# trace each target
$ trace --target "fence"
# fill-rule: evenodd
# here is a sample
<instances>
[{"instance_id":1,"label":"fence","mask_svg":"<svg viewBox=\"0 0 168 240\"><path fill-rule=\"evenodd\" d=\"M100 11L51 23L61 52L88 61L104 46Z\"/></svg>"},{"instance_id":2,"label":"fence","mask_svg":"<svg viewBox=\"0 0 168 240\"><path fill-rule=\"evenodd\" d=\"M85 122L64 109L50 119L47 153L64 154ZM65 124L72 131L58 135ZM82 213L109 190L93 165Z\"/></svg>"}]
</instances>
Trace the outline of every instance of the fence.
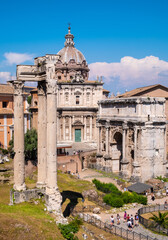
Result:
<instances>
[{"instance_id":1,"label":"fence","mask_svg":"<svg viewBox=\"0 0 168 240\"><path fill-rule=\"evenodd\" d=\"M105 231L115 235L118 236L122 237L123 239L132 240L158 240L157 238L153 238L149 236L146 236L140 233L137 233L133 231L130 231L121 227L115 226L105 222L103 222L95 217L85 213L78 213L74 211L72 213L73 216L79 216L84 221L97 227Z\"/></svg>"},{"instance_id":2,"label":"fence","mask_svg":"<svg viewBox=\"0 0 168 240\"><path fill-rule=\"evenodd\" d=\"M168 207L167 210L165 205L156 205L154 206L144 207L139 209L138 212L139 218L139 222L147 228L159 233L167 234L168 236L168 229L162 227L158 225L153 221L149 219L147 219L140 215L147 213L161 211L165 211L166 209L168 213Z\"/></svg>"}]
</instances>

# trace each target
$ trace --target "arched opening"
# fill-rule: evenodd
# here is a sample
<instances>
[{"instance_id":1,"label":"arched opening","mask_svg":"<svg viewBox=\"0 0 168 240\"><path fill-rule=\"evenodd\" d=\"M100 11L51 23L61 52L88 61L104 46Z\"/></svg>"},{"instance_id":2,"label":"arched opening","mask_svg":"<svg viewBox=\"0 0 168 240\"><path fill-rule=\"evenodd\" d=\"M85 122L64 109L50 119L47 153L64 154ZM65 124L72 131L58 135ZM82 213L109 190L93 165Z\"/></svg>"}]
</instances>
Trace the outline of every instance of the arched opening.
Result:
<instances>
[{"instance_id":1,"label":"arched opening","mask_svg":"<svg viewBox=\"0 0 168 240\"><path fill-rule=\"evenodd\" d=\"M115 172L119 172L121 170L121 166L122 152L122 134L120 132L116 132L113 136L112 143L112 147L111 152L113 163L113 171Z\"/></svg>"}]
</instances>

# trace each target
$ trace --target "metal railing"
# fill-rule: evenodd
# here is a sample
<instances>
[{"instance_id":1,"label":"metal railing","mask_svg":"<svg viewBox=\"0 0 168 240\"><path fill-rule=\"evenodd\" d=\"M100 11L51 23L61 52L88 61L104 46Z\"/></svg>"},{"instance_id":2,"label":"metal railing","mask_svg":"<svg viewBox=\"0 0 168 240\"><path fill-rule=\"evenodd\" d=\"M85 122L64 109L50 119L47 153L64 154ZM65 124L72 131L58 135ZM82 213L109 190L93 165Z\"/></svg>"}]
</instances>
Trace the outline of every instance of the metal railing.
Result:
<instances>
[{"instance_id":1,"label":"metal railing","mask_svg":"<svg viewBox=\"0 0 168 240\"><path fill-rule=\"evenodd\" d=\"M131 231L127 229L124 229L124 228L112 225L106 222L104 222L100 220L95 217L85 213L78 213L74 211L72 213L73 216L79 216L82 220L99 228L105 231L115 235L118 236L122 237L123 239L132 240L158 240L157 238L153 238L149 236L143 235L145 234L134 232L136 231Z\"/></svg>"},{"instance_id":2,"label":"metal railing","mask_svg":"<svg viewBox=\"0 0 168 240\"><path fill-rule=\"evenodd\" d=\"M153 212L163 211L167 211L168 213L168 209L166 205L156 205L154 206L150 206L141 208L138 210L139 220L140 223L147 228L151 230L159 233L166 234L168 235L168 229L164 228L157 224L153 221L149 219L144 218L142 215L143 214Z\"/></svg>"}]
</instances>

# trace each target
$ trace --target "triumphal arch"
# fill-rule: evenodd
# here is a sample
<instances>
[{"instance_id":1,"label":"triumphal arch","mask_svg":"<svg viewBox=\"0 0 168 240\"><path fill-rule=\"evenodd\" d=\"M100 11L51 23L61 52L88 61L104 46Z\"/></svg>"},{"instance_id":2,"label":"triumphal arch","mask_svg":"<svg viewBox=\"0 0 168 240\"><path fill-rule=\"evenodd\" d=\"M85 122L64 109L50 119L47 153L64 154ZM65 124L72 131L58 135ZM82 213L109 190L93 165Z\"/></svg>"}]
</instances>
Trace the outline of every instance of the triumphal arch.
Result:
<instances>
[{"instance_id":1,"label":"triumphal arch","mask_svg":"<svg viewBox=\"0 0 168 240\"><path fill-rule=\"evenodd\" d=\"M116 172L126 179L130 179L133 181L139 181L144 182L149 179L159 176L166 176L168 172L168 162L166 156L167 155L166 148L166 127L165 104L165 98L153 97L132 97L128 98L118 98L103 100L99 101L99 113L97 117L97 126L99 130L98 141L97 159L96 168L110 172Z\"/></svg>"},{"instance_id":2,"label":"triumphal arch","mask_svg":"<svg viewBox=\"0 0 168 240\"><path fill-rule=\"evenodd\" d=\"M62 198L57 185L57 165L56 142L57 142L56 135L57 128L56 115L56 110L57 106L56 101L56 93L57 83L55 75L55 63L59 55L45 55L44 57L40 57L35 59L35 65L17 65L17 80L11 81L14 89L14 149L15 153L14 160L14 191L22 195L19 201L23 201L27 199L29 193L24 190L26 190L25 179L25 167L24 144L24 123L23 88L25 82L38 82L38 98L39 96L38 105L38 175L37 188L44 189L46 190L44 192L46 201L47 209L54 212L58 215L62 216L61 209L61 204ZM14 197L18 196L16 193Z\"/></svg>"}]
</instances>

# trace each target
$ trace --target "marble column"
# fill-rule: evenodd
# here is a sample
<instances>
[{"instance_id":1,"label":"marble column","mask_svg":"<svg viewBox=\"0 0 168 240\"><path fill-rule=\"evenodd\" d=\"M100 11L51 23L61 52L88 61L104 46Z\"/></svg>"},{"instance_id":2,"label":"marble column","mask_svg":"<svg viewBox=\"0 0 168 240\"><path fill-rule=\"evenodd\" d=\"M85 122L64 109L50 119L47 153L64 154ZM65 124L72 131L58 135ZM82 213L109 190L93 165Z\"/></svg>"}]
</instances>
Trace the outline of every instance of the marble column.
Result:
<instances>
[{"instance_id":1,"label":"marble column","mask_svg":"<svg viewBox=\"0 0 168 240\"><path fill-rule=\"evenodd\" d=\"M72 117L70 115L69 120L69 140L72 141Z\"/></svg>"},{"instance_id":2,"label":"marble column","mask_svg":"<svg viewBox=\"0 0 168 240\"><path fill-rule=\"evenodd\" d=\"M92 141L92 116L90 116L90 141Z\"/></svg>"},{"instance_id":3,"label":"marble column","mask_svg":"<svg viewBox=\"0 0 168 240\"><path fill-rule=\"evenodd\" d=\"M26 189L25 180L25 164L24 145L24 114L23 95L23 91L24 83L21 81L15 81L13 82L14 92L14 150L15 154L14 159L14 189L19 191L24 190Z\"/></svg>"},{"instance_id":4,"label":"marble column","mask_svg":"<svg viewBox=\"0 0 168 240\"><path fill-rule=\"evenodd\" d=\"M53 193L57 187L57 157L56 150L57 152L56 145L56 134L57 130L56 115L56 110L57 112L56 105L56 82L54 79L50 79L52 80L47 81L47 182L46 193Z\"/></svg>"},{"instance_id":5,"label":"marble column","mask_svg":"<svg viewBox=\"0 0 168 240\"><path fill-rule=\"evenodd\" d=\"M107 126L106 129L106 154L109 155L109 126Z\"/></svg>"},{"instance_id":6,"label":"marble column","mask_svg":"<svg viewBox=\"0 0 168 240\"><path fill-rule=\"evenodd\" d=\"M137 127L134 127L134 162L137 162Z\"/></svg>"},{"instance_id":7,"label":"marble column","mask_svg":"<svg viewBox=\"0 0 168 240\"><path fill-rule=\"evenodd\" d=\"M46 147L47 143L46 141L47 133L47 119L46 115L47 111L46 106L46 84L43 82L39 82L38 85L38 174L37 187L41 188L44 187L45 187L46 183L47 171L47 151Z\"/></svg>"},{"instance_id":8,"label":"marble column","mask_svg":"<svg viewBox=\"0 0 168 240\"><path fill-rule=\"evenodd\" d=\"M99 130L99 147L100 145L99 151L100 149L99 153L102 153L102 127L100 125Z\"/></svg>"},{"instance_id":9,"label":"marble column","mask_svg":"<svg viewBox=\"0 0 168 240\"><path fill-rule=\"evenodd\" d=\"M122 158L125 159L126 157L126 150L125 152L126 146L126 140L125 142L126 138L126 131L127 130L123 129L122 142Z\"/></svg>"},{"instance_id":10,"label":"marble column","mask_svg":"<svg viewBox=\"0 0 168 240\"><path fill-rule=\"evenodd\" d=\"M87 132L86 120L86 116L84 116L84 139L86 142L87 138L86 136Z\"/></svg>"}]
</instances>

